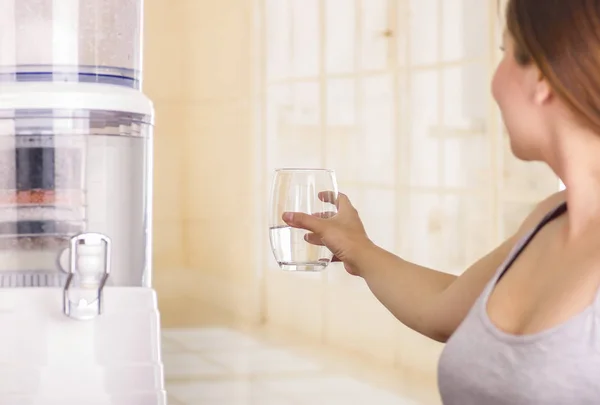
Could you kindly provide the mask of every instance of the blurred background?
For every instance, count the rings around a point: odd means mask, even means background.
[[[558,179],[544,166],[519,162],[511,154],[498,111],[490,95],[490,80],[498,60],[503,17],[493,0],[146,0],[144,88],[156,105],[154,207],[154,285],[158,292],[164,328],[164,353],[172,405],[195,404],[437,404],[436,365],[442,346],[403,327],[376,301],[361,280],[347,275],[337,263],[320,274],[289,274],[278,270],[269,248],[267,222],[269,188],[274,167],[324,167],[336,169],[340,187],[355,203],[373,241],[408,260],[457,274],[515,230],[536,202],[558,189]]]

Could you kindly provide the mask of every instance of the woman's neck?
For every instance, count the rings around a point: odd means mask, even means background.
[[[567,203],[569,208],[568,213],[568,239],[574,239],[593,227],[600,227],[600,134],[581,131],[574,131],[559,138],[563,140],[556,149],[555,157],[553,162],[548,162],[552,168],[566,186]]]

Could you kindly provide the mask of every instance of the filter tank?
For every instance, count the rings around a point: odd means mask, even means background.
[[[142,27],[143,0],[0,0],[0,155],[0,287],[76,287],[133,286],[149,287],[151,282],[151,195],[153,106],[149,99],[141,93]]]
[[[141,89],[141,83],[143,0],[0,0],[0,75],[4,81],[64,81],[110,83]]]
[[[0,205],[0,286],[11,287],[62,286],[66,281],[69,265],[69,243],[73,236],[85,233],[99,233],[111,239],[111,274],[107,285],[134,286],[148,286],[150,282],[149,264],[150,256],[150,195],[152,107],[147,98],[137,91],[113,85],[54,83],[0,84]],[[73,98],[81,108],[73,108]]]

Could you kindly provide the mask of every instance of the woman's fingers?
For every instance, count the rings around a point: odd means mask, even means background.
[[[319,192],[318,196],[321,201],[326,203],[330,203],[336,205],[337,205],[338,193],[337,193],[333,191],[321,191],[323,192]]]
[[[318,233],[322,230],[322,223],[323,219],[315,216],[304,213],[296,212],[287,212],[283,214],[282,218],[285,223],[293,227],[307,230]]]
[[[324,244],[322,240],[317,234],[313,233],[307,233],[304,237],[305,240],[309,243],[315,245],[324,246]]]
[[[340,207],[351,206],[350,200],[345,194],[341,193],[337,193],[333,191],[323,191],[318,194],[320,200],[326,203],[330,203],[335,205],[339,209]]]
[[[312,215],[318,218],[327,219],[332,217],[336,215],[336,212],[335,212],[327,211],[329,212],[325,212],[313,213]]]

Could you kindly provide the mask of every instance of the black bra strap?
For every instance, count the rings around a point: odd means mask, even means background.
[[[530,243],[533,239],[541,230],[546,225],[555,219],[564,214],[567,210],[567,203],[563,202],[558,206],[546,215],[542,220],[534,229],[529,235],[525,241],[518,250],[513,253],[509,260],[507,260],[505,265],[502,271],[497,280],[497,283],[502,278],[512,265]]]

